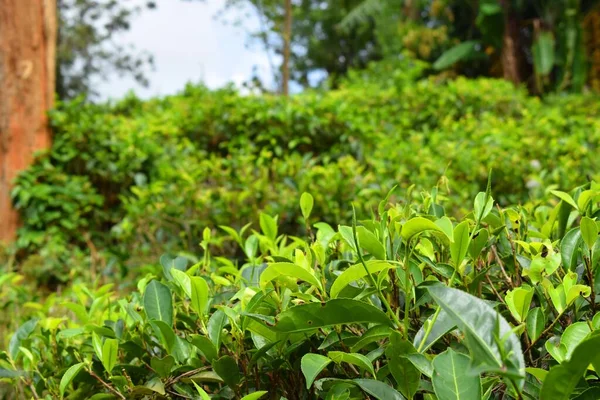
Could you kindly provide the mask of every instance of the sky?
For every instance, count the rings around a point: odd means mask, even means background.
[[[222,9],[225,0],[186,1],[182,0],[157,0],[157,9],[145,11],[133,20],[130,31],[120,37],[120,42],[133,44],[138,50],[145,50],[154,55],[155,69],[147,74],[151,85],[147,88],[143,88],[132,79],[113,76],[105,81],[99,82],[97,88],[103,99],[120,98],[132,88],[139,97],[146,98],[158,95],[173,94],[183,89],[187,82],[203,82],[212,88],[220,87],[230,82],[241,84],[252,76],[253,66],[257,66],[258,75],[272,85],[272,74],[267,54],[261,46],[255,43],[248,47],[248,33],[258,27],[258,17],[250,9],[228,12],[227,21],[235,20],[235,16],[250,14],[244,17],[244,26],[240,27],[230,23],[224,23],[223,18],[215,19],[215,15]],[[141,0],[131,0],[131,4],[145,2]]]

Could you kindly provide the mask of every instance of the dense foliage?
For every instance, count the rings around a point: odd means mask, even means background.
[[[34,276],[45,281],[68,281],[72,263],[88,266],[83,270],[112,275],[127,266],[136,267],[155,260],[165,251],[198,253],[204,226],[236,225],[256,220],[259,210],[278,216],[283,233],[305,235],[295,198],[304,191],[312,193],[316,200],[315,217],[331,224],[350,222],[349,203],[353,201],[360,215],[367,215],[392,185],[418,185],[414,195],[439,183],[439,195],[449,198],[448,208],[455,216],[465,212],[464,202],[484,188],[489,168],[496,170],[494,182],[500,204],[515,204],[537,197],[556,186],[573,187],[581,178],[598,179],[596,155],[600,138],[597,103],[588,96],[572,95],[543,99],[532,98],[503,81],[490,79],[442,81],[431,79],[415,80],[425,66],[404,59],[395,63],[374,64],[369,71],[353,72],[338,91],[304,93],[288,99],[271,96],[242,96],[230,89],[212,91],[191,85],[179,95],[143,102],[131,96],[116,104],[92,105],[79,102],[64,103],[51,114],[56,134],[53,148],[19,178],[14,193],[15,204],[24,216],[16,256]],[[242,256],[234,248],[229,255]]]
[[[137,281],[137,291],[125,297],[114,294],[115,282],[93,285],[77,284],[64,293],[16,310],[23,322],[0,355],[1,376],[11,382],[18,397],[83,399],[126,398],[273,398],[380,399],[478,399],[523,398],[540,399],[598,398],[600,321],[595,298],[598,291],[600,187],[593,182],[569,193],[553,190],[551,198],[517,207],[498,208],[489,191],[477,193],[471,211],[460,221],[448,217],[436,193],[420,202],[397,204],[381,201],[373,218],[335,227],[313,219],[314,197],[304,192],[298,205],[310,234],[306,239],[279,234],[277,217],[260,213],[259,230],[223,228],[229,240],[237,244],[246,256],[239,263],[220,256],[221,241],[215,230],[203,230],[203,258],[190,266],[187,258],[162,256],[160,265]],[[14,300],[23,294],[21,274],[11,273],[2,275],[2,297]]]

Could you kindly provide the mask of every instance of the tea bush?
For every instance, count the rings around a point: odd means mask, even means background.
[[[417,184],[419,192],[440,184],[452,215],[465,213],[464,203],[484,187],[490,167],[496,171],[495,185],[501,205],[518,204],[543,195],[551,188],[575,186],[580,178],[598,179],[596,155],[600,138],[600,127],[595,104],[589,96],[573,95],[542,99],[533,98],[505,81],[430,78],[418,79],[426,65],[406,58],[374,65],[366,71],[352,73],[339,90],[301,93],[289,99],[273,96],[244,96],[229,88],[213,91],[191,84],[179,95],[144,101],[131,96],[115,104],[90,105],[79,101],[62,104],[51,114],[56,138],[52,150],[19,177],[13,195],[24,221],[17,244],[19,261],[43,249],[48,256],[35,260],[43,274],[64,271],[66,253],[82,251],[82,271],[95,270],[108,275],[149,264],[164,251],[198,253],[203,226],[235,225],[239,230],[243,221],[255,221],[259,210],[279,215],[283,233],[305,235],[294,199],[306,190],[316,197],[315,217],[329,223],[349,223],[348,201],[354,202],[360,215],[369,215],[377,202],[391,186]],[[57,273],[53,280],[65,281],[65,273]]]
[[[189,258],[164,255],[159,266],[140,275],[136,290],[128,296],[115,292],[116,279],[104,285],[75,284],[62,294],[13,308],[21,324],[14,334],[5,336],[5,350],[0,355],[0,377],[16,398],[121,399],[262,398],[385,399],[566,399],[598,398],[600,391],[600,314],[596,297],[600,289],[600,185],[593,182],[567,193],[553,189],[546,198],[517,206],[501,207],[495,202],[489,189],[476,195],[463,219],[447,216],[444,201],[436,189],[420,201],[394,203],[391,193],[376,205],[373,217],[333,227],[312,214],[322,205],[306,192],[295,202],[308,233],[304,238],[281,234],[277,217],[260,212],[257,227],[202,229],[201,257],[190,264]],[[0,294],[3,304],[17,303],[24,297],[21,274],[13,272],[0,276]],[[235,244],[245,256],[238,261],[221,256],[224,248]],[[401,198],[412,199],[411,189]]]

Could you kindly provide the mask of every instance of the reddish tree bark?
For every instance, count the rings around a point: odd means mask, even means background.
[[[51,142],[51,134],[48,123],[47,110],[52,107],[55,89],[56,9],[56,0],[0,0],[0,241],[9,241],[14,239],[19,222],[19,216],[12,206],[10,195],[13,181],[17,174],[31,164],[35,152],[49,147]]]

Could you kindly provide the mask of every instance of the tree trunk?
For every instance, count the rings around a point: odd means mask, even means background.
[[[14,177],[32,163],[34,152],[48,148],[52,140],[46,112],[53,104],[55,88],[56,18],[56,0],[0,0],[0,241],[9,241],[14,239],[19,222],[19,215],[12,207],[10,194]]]
[[[284,26],[283,37],[284,43],[283,52],[282,75],[282,93],[285,97],[289,95],[289,90],[290,72],[289,68],[291,51],[292,19],[292,0],[286,0],[285,5],[285,13]]]
[[[522,82],[520,67],[520,59],[521,61],[519,43],[519,22],[517,16],[512,10],[510,4],[510,0],[502,0],[501,2],[503,10],[504,20],[504,27],[502,51],[502,57],[501,55],[504,80],[508,80],[517,85]]]

